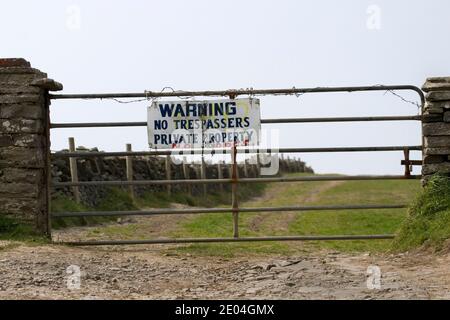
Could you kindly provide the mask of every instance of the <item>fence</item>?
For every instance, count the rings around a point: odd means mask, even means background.
[[[201,184],[205,186],[212,183],[231,184],[232,188],[232,200],[230,208],[157,209],[153,210],[133,211],[71,212],[53,213],[52,218],[102,216],[126,216],[135,215],[144,216],[178,214],[233,213],[233,236],[228,238],[193,238],[171,239],[90,241],[68,242],[73,245],[105,245],[216,242],[264,241],[325,240],[390,239],[393,234],[369,235],[302,236],[240,237],[238,219],[239,213],[256,212],[267,212],[308,211],[343,210],[360,209],[364,210],[379,209],[403,209],[407,205],[396,205],[388,204],[366,205],[351,204],[347,205],[271,207],[247,208],[240,207],[237,195],[238,185],[242,183],[270,183],[323,181],[420,179],[421,175],[411,175],[411,165],[420,165],[422,161],[410,160],[409,151],[422,151],[422,145],[414,146],[385,146],[350,147],[300,148],[282,148],[278,150],[264,150],[257,148],[246,148],[218,149],[214,151],[227,153],[231,155],[232,163],[232,174],[230,179],[205,179],[204,175],[199,179],[169,180],[133,180],[129,178],[127,181],[77,181],[54,183],[52,187],[109,186],[165,185],[170,194],[172,185],[179,184],[190,186],[194,184]],[[236,157],[238,153],[255,154],[276,153],[359,152],[379,152],[381,151],[399,151],[404,153],[404,159],[401,164],[405,167],[404,175],[395,175],[325,176],[279,177],[242,178],[238,177]],[[376,86],[321,88],[294,88],[290,89],[203,91],[194,92],[188,91],[98,94],[54,94],[49,97],[54,100],[69,99],[142,98],[216,96],[227,96],[231,98],[235,98],[240,95],[290,95],[310,93],[336,92],[377,91],[410,90],[417,92],[420,98],[420,105],[423,109],[425,99],[422,91],[414,86],[402,85],[400,86]],[[402,116],[352,117],[262,119],[261,124],[342,122],[379,121],[422,121],[422,115]],[[131,163],[131,157],[138,156],[171,156],[171,150],[132,151],[131,146],[124,152],[77,152],[73,150],[66,153],[52,153],[53,158],[61,157],[73,159],[79,157],[92,157],[125,156]],[[51,128],[131,127],[136,126],[147,126],[146,122],[107,122],[103,123],[51,123]],[[204,150],[188,149],[190,150],[177,150],[178,154],[184,155],[203,154]]]
[[[222,160],[218,161],[217,164],[209,163],[203,159],[202,161],[188,160],[184,155],[180,170],[178,172],[179,177],[181,172],[181,175],[184,180],[191,180],[190,175],[195,180],[199,179],[203,180],[207,179],[207,174],[210,169],[209,175],[216,175],[211,169],[217,169],[217,178],[222,181],[224,178],[223,170],[227,171],[232,174],[232,165]],[[132,199],[136,198],[135,189],[132,182],[135,178],[135,172],[139,176],[151,174],[153,173],[149,167],[148,171],[142,171],[142,167],[136,169],[134,163],[133,156],[127,155],[125,159],[123,168],[125,173],[126,181],[132,183],[126,186],[129,194]],[[83,171],[86,170],[85,165],[81,167],[81,175],[77,157],[70,157],[68,163],[68,177],[73,184],[77,183],[79,179],[83,179]],[[251,178],[258,176],[259,168],[258,163],[248,163],[248,159],[239,162],[240,169],[243,178]],[[288,159],[279,164],[285,172],[302,172],[309,169],[302,164],[298,159]],[[177,172],[172,174],[172,162],[170,156],[163,156],[158,159],[164,163],[164,175],[166,180],[173,180],[173,175],[177,176]],[[84,154],[83,159],[88,158],[87,152],[92,152],[81,146],[77,149],[74,137],[68,137],[69,153],[78,150]],[[77,203],[81,203],[81,193],[78,185],[72,185],[70,188],[74,199]],[[99,164],[96,158],[93,163],[95,173],[101,175],[103,171],[104,164]],[[207,195],[207,184],[203,183],[201,193],[203,196]],[[126,152],[132,152],[132,144],[126,143],[125,148]],[[165,187],[169,196],[171,195],[171,184],[167,184]],[[189,183],[186,191],[193,196],[193,191]],[[63,170],[67,168],[59,163],[60,167],[56,166],[57,170]],[[223,183],[218,183],[220,191],[223,191]],[[121,179],[120,174],[116,176],[112,179]],[[148,161],[147,156],[139,160]],[[59,181],[55,181],[55,185],[60,186]],[[98,180],[94,175],[93,180]],[[87,173],[88,176],[94,173]],[[116,160],[124,159],[121,157]],[[56,170],[54,174],[58,175]],[[84,179],[90,179],[85,176]],[[89,168],[93,165],[90,163]],[[193,174],[190,172],[192,168]]]

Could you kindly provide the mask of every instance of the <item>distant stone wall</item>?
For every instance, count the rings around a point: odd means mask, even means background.
[[[49,234],[48,213],[48,194],[47,184],[49,143],[47,138],[48,134],[48,119],[49,101],[47,97],[48,90],[62,89],[61,85],[47,78],[46,74],[32,68],[29,63],[23,59],[0,59],[0,215],[13,215],[33,225],[43,234]]]
[[[108,181],[127,180],[126,167],[126,161],[124,157],[102,157],[96,158],[86,157],[77,159],[78,177],[79,181]],[[133,180],[166,180],[165,158],[153,156],[151,157],[133,157]],[[52,160],[52,178],[53,182],[67,182],[71,181],[71,176],[69,163],[69,159],[63,158],[57,158]],[[107,188],[96,186],[82,186],[80,190],[81,201],[85,204],[90,205],[96,205],[108,192]],[[280,159],[280,173],[293,172],[312,172],[312,169],[303,162],[297,159]],[[239,177],[244,178],[246,172],[248,177],[259,177],[257,165],[248,163],[245,170],[243,163],[239,163]],[[147,186],[134,186],[135,194],[141,196],[145,193],[163,191],[167,190],[167,186],[155,185]],[[187,164],[188,179],[201,179],[201,163]],[[171,180],[185,179],[182,165],[171,163]],[[206,164],[205,170],[207,179],[216,179],[219,177],[217,164]],[[58,192],[73,198],[73,188],[61,188],[53,192],[54,197]],[[219,184],[208,184],[208,192],[219,191],[219,188],[228,189],[229,185],[223,184],[221,188]],[[223,178],[230,178],[230,164],[223,164],[221,167]],[[201,195],[203,191],[202,185],[192,185],[190,189],[193,195]],[[172,185],[172,192],[187,192],[187,186],[185,185]],[[90,152],[86,148],[81,147],[76,151],[81,151]],[[98,151],[95,147],[92,151]]]
[[[423,87],[423,91],[427,92],[426,97],[426,103],[424,111],[423,123],[422,127],[424,148],[423,153],[423,158],[422,177],[424,185],[434,173],[440,173],[450,176],[450,77],[435,77],[433,78],[428,78]]]

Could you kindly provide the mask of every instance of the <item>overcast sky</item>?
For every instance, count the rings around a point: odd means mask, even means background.
[[[196,90],[242,88],[277,88],[390,84],[410,84],[420,86],[428,76],[450,76],[450,2],[446,0],[413,1],[409,0],[371,1],[358,0],[324,1],[195,1],[22,1],[2,1],[0,12],[0,57],[25,57],[32,65],[63,84],[65,93],[138,92],[146,90],[158,91],[167,86],[180,90]],[[418,111],[417,106],[405,102],[389,93],[372,93],[309,94],[298,97],[261,97],[261,118],[384,115],[415,115]],[[377,145],[417,145],[421,143],[419,123],[379,122],[375,123],[341,123],[276,125],[281,131],[280,147],[370,146]],[[109,100],[98,101],[69,100],[52,102],[51,117],[53,122],[145,121],[147,102],[122,104]],[[297,154],[318,172],[332,172],[352,174],[374,173],[402,174],[403,170],[400,166],[401,152],[379,153]],[[67,148],[67,137],[74,136],[78,145],[116,151],[124,149],[126,143],[131,142],[135,150],[148,150],[146,128],[116,128],[112,129],[83,129],[51,130],[52,150]],[[407,100],[418,101],[416,93],[400,92]]]

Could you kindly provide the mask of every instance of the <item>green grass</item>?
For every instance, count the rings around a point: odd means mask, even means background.
[[[21,241],[29,243],[35,243],[39,244],[48,242],[48,239],[38,234],[34,229],[31,223],[25,223],[11,216],[0,214],[0,240],[6,240]]]
[[[137,208],[131,197],[127,191],[123,189],[115,187],[116,188],[109,188],[108,192],[106,197],[102,199],[98,205],[94,209],[97,211],[117,211],[136,210]]]
[[[288,254],[316,250],[335,250],[347,252],[357,251],[370,252],[383,252],[391,249],[406,250],[424,245],[441,249],[450,235],[450,184],[447,178],[435,177],[423,191],[418,180],[345,181],[336,183],[323,182],[284,183],[261,185],[248,184],[239,186],[240,207],[267,206],[370,204],[411,204],[410,210],[404,209],[387,209],[295,212],[285,213],[240,213],[239,218],[240,236],[293,235],[347,235],[398,234],[395,240],[279,242],[227,243],[193,244],[167,248],[166,252],[188,253],[198,255],[230,257],[235,256]],[[132,202],[125,190],[116,189],[96,208],[87,208],[66,198],[54,201],[52,209],[63,211],[108,210],[130,210],[136,208],[150,208],[169,207],[174,203],[198,207],[229,206],[231,196],[229,190],[222,192],[208,192],[207,196],[191,196],[184,192],[173,192],[170,198],[166,192],[149,193]],[[223,214],[201,214],[175,222],[176,226],[160,236],[175,237],[232,237],[232,213]],[[93,235],[99,234],[122,239],[150,238],[145,225],[129,223],[122,225],[111,224],[92,230]],[[290,174],[292,176],[305,174]]]
[[[170,197],[166,192],[150,192],[145,194],[141,197],[137,198],[134,203],[137,207],[142,209],[149,208],[166,208],[176,204],[180,204],[188,206],[197,207],[230,206],[231,200],[231,193],[227,188],[222,192],[214,189],[212,192],[209,188],[206,195],[201,194],[192,196],[185,192],[173,191]],[[116,224],[104,225],[89,231],[87,237],[105,237],[109,239],[120,239],[124,240],[137,239],[147,239],[155,237],[154,233],[148,231],[155,228],[150,226],[152,221],[139,221],[118,225]],[[252,184],[254,185],[243,186],[238,192],[240,199],[248,199],[262,194],[265,186],[262,184]],[[170,236],[162,228],[162,236]],[[176,225],[168,225],[171,230]]]
[[[373,209],[367,210],[319,211],[301,213],[289,227],[290,233],[301,235],[358,235],[381,234],[394,234],[406,217],[406,209]],[[420,182],[409,180],[401,181],[397,180],[387,181],[347,181],[323,192],[318,200],[313,203],[317,205],[334,204],[340,205],[349,204],[408,204],[420,190]],[[356,240],[354,241],[324,241],[307,243],[315,248],[323,248],[344,251],[384,251],[390,248],[391,240]]]
[[[381,234],[395,233],[406,218],[406,209],[381,209],[379,210],[307,211],[300,213],[272,213],[264,214],[258,228],[254,229],[254,221],[259,214],[250,214],[242,213],[239,220],[241,236],[294,235],[348,235]],[[419,180],[395,180],[389,181],[381,180],[379,181],[348,181],[325,187],[324,182],[313,182],[281,184],[272,184],[266,188],[273,196],[241,203],[242,207],[261,206],[311,205],[340,204],[408,204],[421,189]],[[257,243],[199,244],[184,246],[177,249],[178,251],[209,255],[221,255],[225,256],[247,254],[284,254],[296,251],[329,249],[344,251],[384,251],[390,248],[391,240],[367,240],[365,241],[327,241],[278,243],[272,242]],[[173,235],[179,237],[230,237],[232,233],[232,221],[231,214],[204,214],[182,223],[181,228]]]
[[[171,249],[168,251],[176,251],[182,253],[187,253],[199,255],[210,256],[232,257],[243,255],[286,254],[291,253],[292,249],[285,243],[279,242],[259,242],[237,243],[228,243],[199,244],[193,244],[179,247],[175,249]],[[230,237],[233,233],[233,221],[231,213],[224,213],[222,214],[203,214],[197,217],[182,223],[180,229],[172,233],[172,237],[182,238],[193,237]],[[259,236],[265,235],[263,233],[251,231],[248,225],[249,218],[241,214],[239,217],[240,237]]]
[[[105,211],[128,210],[135,210],[137,207],[127,192],[119,188],[109,188],[106,198],[102,199],[98,205],[94,207],[90,207],[80,203],[78,203],[71,198],[60,194],[54,197],[51,202],[51,212],[57,213],[60,212],[70,212],[93,211]],[[56,218],[52,218],[52,228],[57,229],[76,226],[93,225],[116,220],[118,218],[110,217],[78,217]]]
[[[394,250],[404,251],[423,246],[427,248],[431,248],[435,250],[440,250],[444,248],[446,242],[450,237],[450,179],[447,177],[436,175],[429,182],[420,195],[419,195],[410,209],[408,217],[402,225],[398,235],[393,244]]]
[[[169,207],[171,203],[176,203],[185,204],[193,206],[195,205],[195,201],[193,197],[185,193],[181,193],[175,192],[170,196],[165,192],[149,192],[138,198],[137,197],[136,202],[137,206],[141,208],[165,208]]]
[[[141,208],[149,207],[150,208],[155,208],[168,207],[174,203],[182,204],[195,207],[212,207],[230,204],[231,200],[231,192],[227,189],[221,192],[217,190],[211,191],[208,188],[206,196],[202,194],[194,195],[189,195],[186,191],[180,192],[172,192],[170,196],[165,192],[150,192],[145,194],[136,200],[136,205]],[[238,196],[240,199],[247,200],[253,197],[260,195],[264,192],[265,184],[253,184],[251,185],[241,185],[238,191]]]

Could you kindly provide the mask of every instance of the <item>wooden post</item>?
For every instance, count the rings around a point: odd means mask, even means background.
[[[78,182],[78,177],[77,162],[76,158],[72,157],[69,158],[69,163],[71,176],[71,180],[74,184]],[[80,193],[79,188],[78,186],[73,186],[75,187],[72,187],[73,192],[75,201],[78,203],[82,202],[81,201]],[[75,152],[75,142],[74,137],[69,137],[68,141],[69,143],[69,151],[71,152]]]
[[[231,154],[232,158],[232,203],[233,225],[233,237],[238,239],[239,235],[239,226],[238,222],[239,218],[238,195],[237,196],[238,182],[237,165],[236,156],[237,152],[236,145],[233,146]]]
[[[126,169],[127,181],[133,181],[133,161],[132,156],[126,156]],[[134,186],[130,185],[128,187],[130,196],[134,201],[135,199]],[[132,145],[130,144],[126,144],[126,150],[127,152],[131,152],[132,150]]]
[[[248,178],[248,170],[247,165],[247,161],[244,157],[243,170],[244,168],[244,178]]]
[[[203,155],[202,154],[201,161],[201,179],[206,179],[206,165],[205,160]],[[207,186],[206,184],[202,184],[203,192],[203,196],[206,196],[207,194]]]
[[[171,162],[170,155],[167,155],[165,161],[166,181],[167,180],[171,180]],[[170,184],[168,184],[167,187],[167,193],[170,198],[172,190],[172,189]]]
[[[218,175],[218,180],[223,179],[223,175],[221,161],[219,160],[217,165]],[[219,187],[220,192],[223,192],[223,184],[221,183],[220,182]]]
[[[405,171],[404,176],[408,178],[409,177],[411,176],[411,172],[412,166],[410,164],[410,152],[408,148],[404,148],[404,154],[405,162],[404,160],[405,166]]]
[[[189,174],[189,168],[187,164],[187,158],[185,155],[183,158],[182,167],[183,175],[185,180],[189,180],[190,179]],[[190,184],[187,184],[187,192],[190,194],[188,195],[192,195],[192,189]]]
[[[260,177],[261,168],[260,163],[259,154],[257,154],[256,157],[256,177]]]

